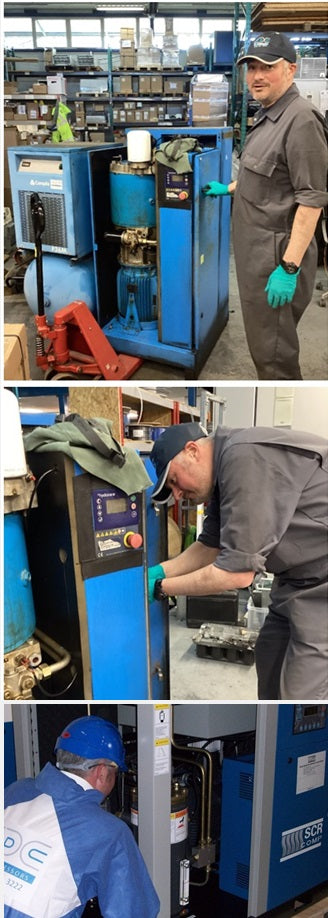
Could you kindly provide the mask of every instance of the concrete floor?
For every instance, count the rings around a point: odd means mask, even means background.
[[[249,354],[244,331],[237,285],[234,259],[231,253],[230,261],[229,320],[219,339],[215,344],[212,351],[198,377],[201,380],[256,380],[256,372]],[[300,323],[299,334],[301,349],[301,366],[304,380],[326,380],[328,376],[328,300],[326,308],[320,308],[319,304],[321,293],[316,288],[312,300]],[[30,366],[30,379],[35,380],[44,379],[42,371],[36,367],[34,354],[35,330],[34,317],[29,308],[23,295],[5,295],[4,304],[4,321],[10,323],[24,323],[27,329]],[[157,362],[145,361],[132,378],[142,380],[158,379],[165,380],[180,380],[186,378],[184,370]],[[317,273],[316,284],[321,284],[324,290],[328,290],[328,281],[323,268],[319,267]]]
[[[213,700],[218,701],[252,701],[257,700],[257,681],[255,665],[249,666],[238,663],[199,658],[196,653],[196,646],[193,642],[192,637],[199,629],[186,627],[185,619],[180,618],[176,610],[171,610],[169,620],[170,644],[170,685],[171,701]]]

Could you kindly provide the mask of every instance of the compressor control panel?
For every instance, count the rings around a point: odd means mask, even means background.
[[[293,734],[305,734],[311,731],[325,728],[327,721],[327,704],[295,704],[294,713]]]
[[[158,202],[161,207],[171,207],[186,210],[191,210],[192,206],[193,192],[193,172],[179,173],[165,165],[158,163],[158,180],[157,184]]]
[[[95,552],[97,558],[105,558],[117,553],[134,550],[142,547],[143,539],[140,529],[140,499],[138,494],[128,495],[118,488],[108,484],[107,488],[91,489],[91,497]]]

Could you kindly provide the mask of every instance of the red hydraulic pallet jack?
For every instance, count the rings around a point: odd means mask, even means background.
[[[75,300],[55,314],[52,326],[49,325],[45,314],[43,284],[42,249],[41,237],[45,227],[45,216],[41,198],[34,192],[31,196],[31,214],[35,238],[37,283],[38,313],[35,317],[37,331],[36,340],[36,364],[44,370],[46,379],[85,378],[120,380],[129,378],[142,364],[142,359],[116,353],[84,301]]]

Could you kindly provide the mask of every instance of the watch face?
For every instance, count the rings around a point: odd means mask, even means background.
[[[290,274],[294,274],[298,272],[298,266],[293,263],[286,262],[282,259],[282,266],[286,272],[286,273]]]

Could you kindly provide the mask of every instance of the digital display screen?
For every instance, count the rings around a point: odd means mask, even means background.
[[[127,508],[127,500],[124,498],[114,498],[110,500],[106,500],[106,513],[108,514],[126,512]]]
[[[316,715],[318,712],[318,707],[317,705],[313,705],[311,706],[304,706],[304,715],[305,717],[308,716]]]
[[[178,174],[173,173],[169,176],[171,177],[171,182],[174,184],[181,184],[181,176]]]

